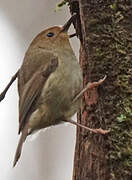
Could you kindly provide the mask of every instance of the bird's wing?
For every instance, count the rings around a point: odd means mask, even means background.
[[[22,93],[20,97],[19,112],[19,134],[23,129],[27,120],[31,114],[33,109],[33,106],[41,92],[42,89],[44,85],[51,73],[53,73],[56,69],[58,65],[58,60],[57,58],[52,58],[42,71],[42,68],[33,74],[32,78],[25,84],[22,92],[20,93]]]

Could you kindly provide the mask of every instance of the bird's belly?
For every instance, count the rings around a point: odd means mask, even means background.
[[[57,73],[52,76],[54,77],[51,77],[45,86],[42,92],[42,97],[43,101],[49,108],[51,112],[55,118],[60,118],[58,117],[64,116],[67,118],[72,116],[78,110],[80,106],[80,100],[73,104],[72,101],[75,96],[75,95],[79,93],[82,87],[82,81],[81,72],[79,72],[75,75],[76,74],[70,75],[71,74],[65,75],[67,74],[62,74],[60,75],[57,71]]]

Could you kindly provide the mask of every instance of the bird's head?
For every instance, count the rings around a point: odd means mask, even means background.
[[[62,49],[66,49],[70,48],[69,38],[69,34],[68,36],[67,32],[72,22],[72,18],[73,18],[72,16],[64,26],[54,26],[47,29],[38,34],[32,42],[31,45],[31,47],[37,47],[45,49],[50,51],[54,51],[54,52],[59,50]]]

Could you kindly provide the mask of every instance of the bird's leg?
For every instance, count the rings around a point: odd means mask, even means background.
[[[90,89],[95,88],[93,87],[97,87],[103,83],[106,78],[106,76],[102,79],[101,79],[97,82],[88,83],[84,89],[78,94],[76,95],[72,102],[74,103],[76,101],[83,95],[83,93]],[[94,129],[90,128],[78,123],[73,121],[74,120],[63,120],[69,122],[73,124],[88,130],[91,132],[98,134],[100,134],[104,135],[110,132],[108,131],[110,130],[104,130],[100,128],[98,129]]]
[[[107,76],[106,76],[102,79],[101,79],[97,82],[91,82],[93,83],[89,82],[86,86],[86,87],[82,89],[80,93],[77,94],[74,98],[72,102],[73,102],[73,103],[81,97],[86,91],[95,87],[97,87],[103,83]]]
[[[100,134],[104,135],[110,132],[109,130],[104,130],[100,128],[98,129],[93,129],[85,126],[70,119],[66,120],[64,120],[62,121],[68,122],[77,126],[85,129],[96,134]]]
[[[9,83],[8,83],[6,87],[0,95],[0,102],[4,99],[6,94],[8,90],[12,84],[16,79],[18,75],[19,71],[20,70],[18,70],[11,79]]]

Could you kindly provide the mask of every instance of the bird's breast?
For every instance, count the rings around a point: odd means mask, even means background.
[[[59,63],[59,65],[56,71],[53,73],[51,75],[43,88],[41,96],[44,102],[53,110],[53,109],[56,111],[60,111],[63,113],[70,110],[69,109],[72,101],[75,96],[75,95],[79,93],[82,87],[82,75],[80,67],[80,66],[75,59],[74,61],[64,62]]]

